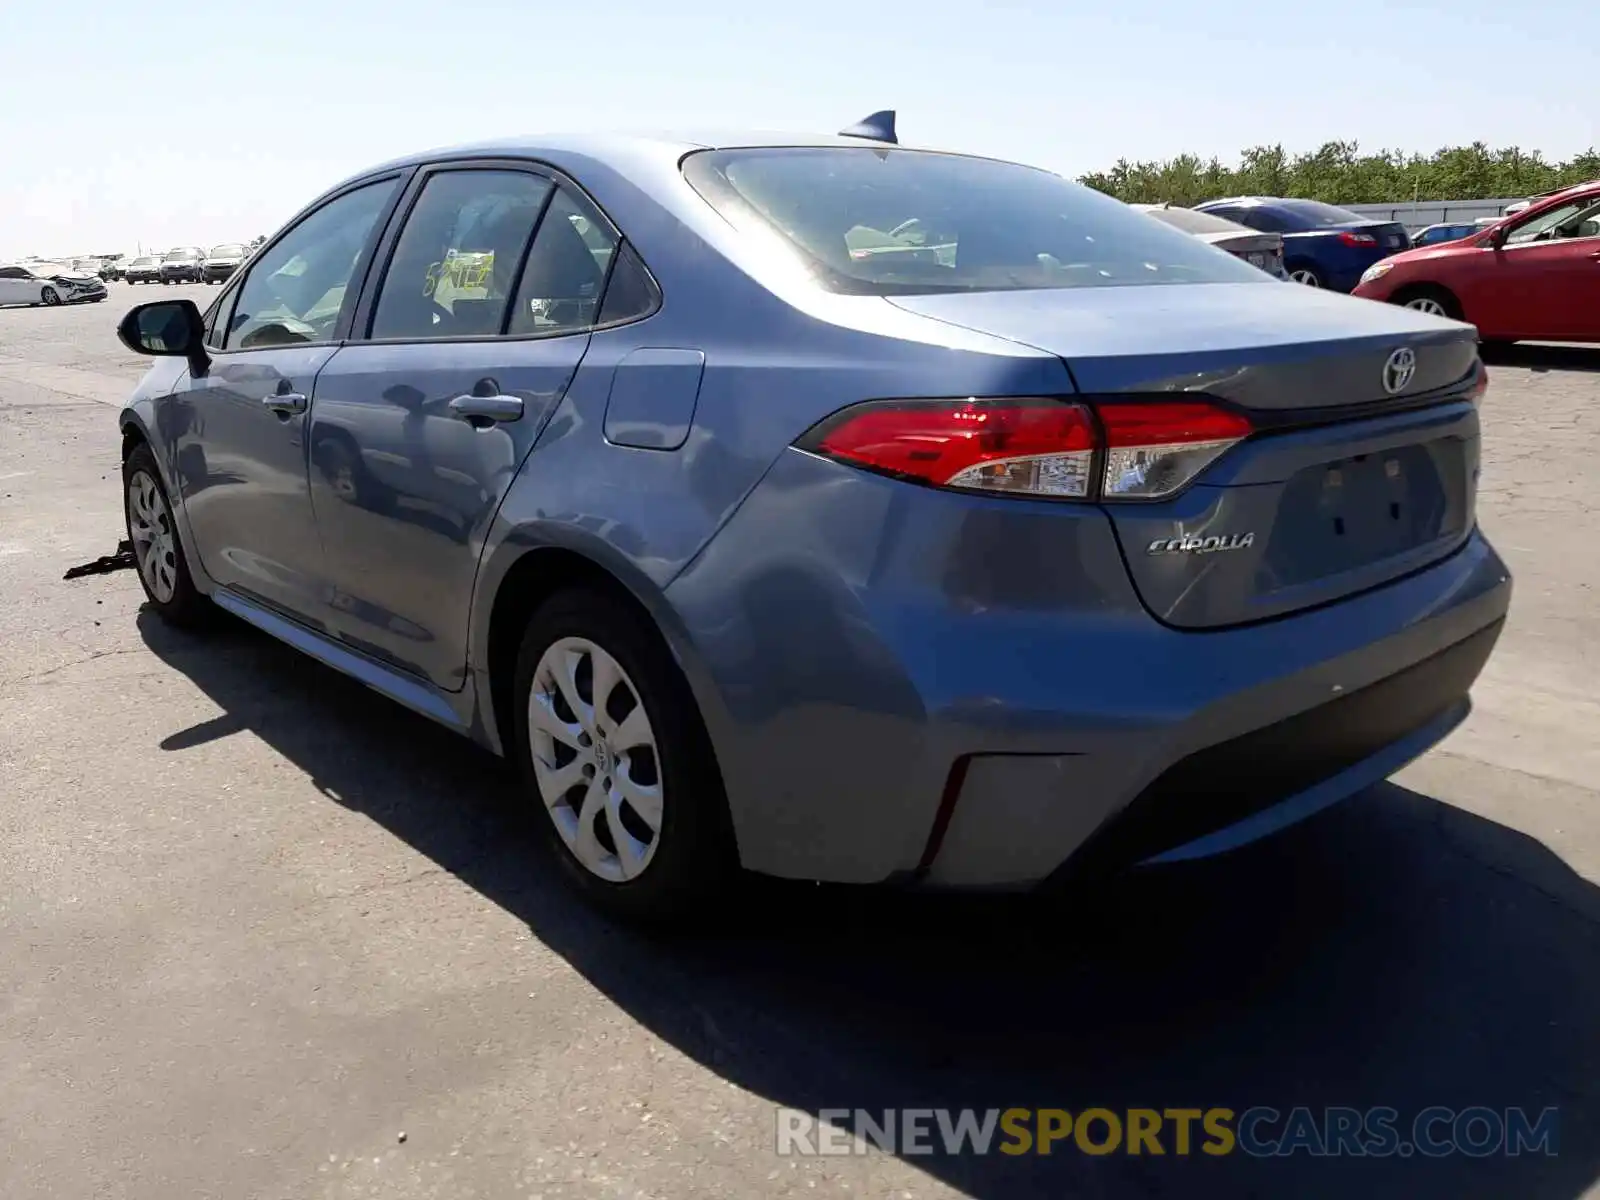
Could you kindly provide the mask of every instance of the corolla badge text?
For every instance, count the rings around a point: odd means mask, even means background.
[[[1172,554],[1201,554],[1246,549],[1254,544],[1254,532],[1249,532],[1241,535],[1218,535],[1204,536],[1196,534],[1184,535],[1172,538],[1159,538],[1151,542],[1147,548],[1148,555]]]

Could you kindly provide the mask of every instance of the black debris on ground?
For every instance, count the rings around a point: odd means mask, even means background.
[[[137,567],[137,562],[131,541],[123,540],[119,544],[115,554],[101,557],[95,560],[69,568],[63,576],[64,581],[92,575],[103,574]]]

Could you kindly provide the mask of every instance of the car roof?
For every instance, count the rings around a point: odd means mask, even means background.
[[[1197,207],[1201,208],[1225,204],[1245,207],[1264,206],[1277,206],[1284,207],[1309,204],[1342,209],[1344,205],[1302,197],[1242,196],[1207,201]]]
[[[1596,178],[1557,189],[1548,192],[1538,193],[1531,197],[1532,200],[1539,200],[1554,196],[1562,195],[1573,192],[1585,191],[1600,187],[1600,178]]]
[[[819,148],[841,147],[916,150],[940,152],[939,148],[900,143],[890,144],[867,138],[773,130],[742,129],[722,130],[704,128],[684,131],[595,133],[557,133],[514,137],[430,149],[379,163],[349,178],[346,183],[377,173],[443,160],[479,158],[528,158],[548,162],[559,168],[579,160],[596,161],[618,169],[641,156],[670,161],[696,151],[760,147]]]
[[[1223,204],[1250,206],[1276,204],[1281,202],[1281,198],[1262,196],[1234,196],[1205,201],[1200,207]]]

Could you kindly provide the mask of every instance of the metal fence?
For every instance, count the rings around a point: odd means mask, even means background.
[[[1502,214],[1507,206],[1525,197],[1507,197],[1496,199],[1436,200],[1391,204],[1353,204],[1340,206],[1359,214],[1378,219],[1402,222],[1412,232],[1430,225],[1449,222],[1467,223],[1485,217],[1496,217]]]

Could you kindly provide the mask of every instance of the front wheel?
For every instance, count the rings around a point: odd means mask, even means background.
[[[53,287],[46,286],[41,290],[40,301],[44,306],[56,306],[61,304],[61,298],[59,294]]]
[[[1463,320],[1463,309],[1454,294],[1441,286],[1424,284],[1408,286],[1390,296],[1390,302],[1424,314],[1456,320]]]
[[[595,906],[627,920],[656,925],[681,922],[699,912],[732,879],[736,858],[726,802],[713,751],[688,685],[659,636],[642,614],[607,592],[578,587],[554,595],[531,617],[518,654],[514,695],[515,751],[527,792],[544,812],[537,819],[568,877]]]
[[[133,549],[140,580],[151,606],[165,622],[178,627],[196,627],[210,615],[210,602],[195,588],[176,526],[175,516],[160,477],[154,455],[147,445],[139,445],[130,453],[123,466],[126,529]]]

